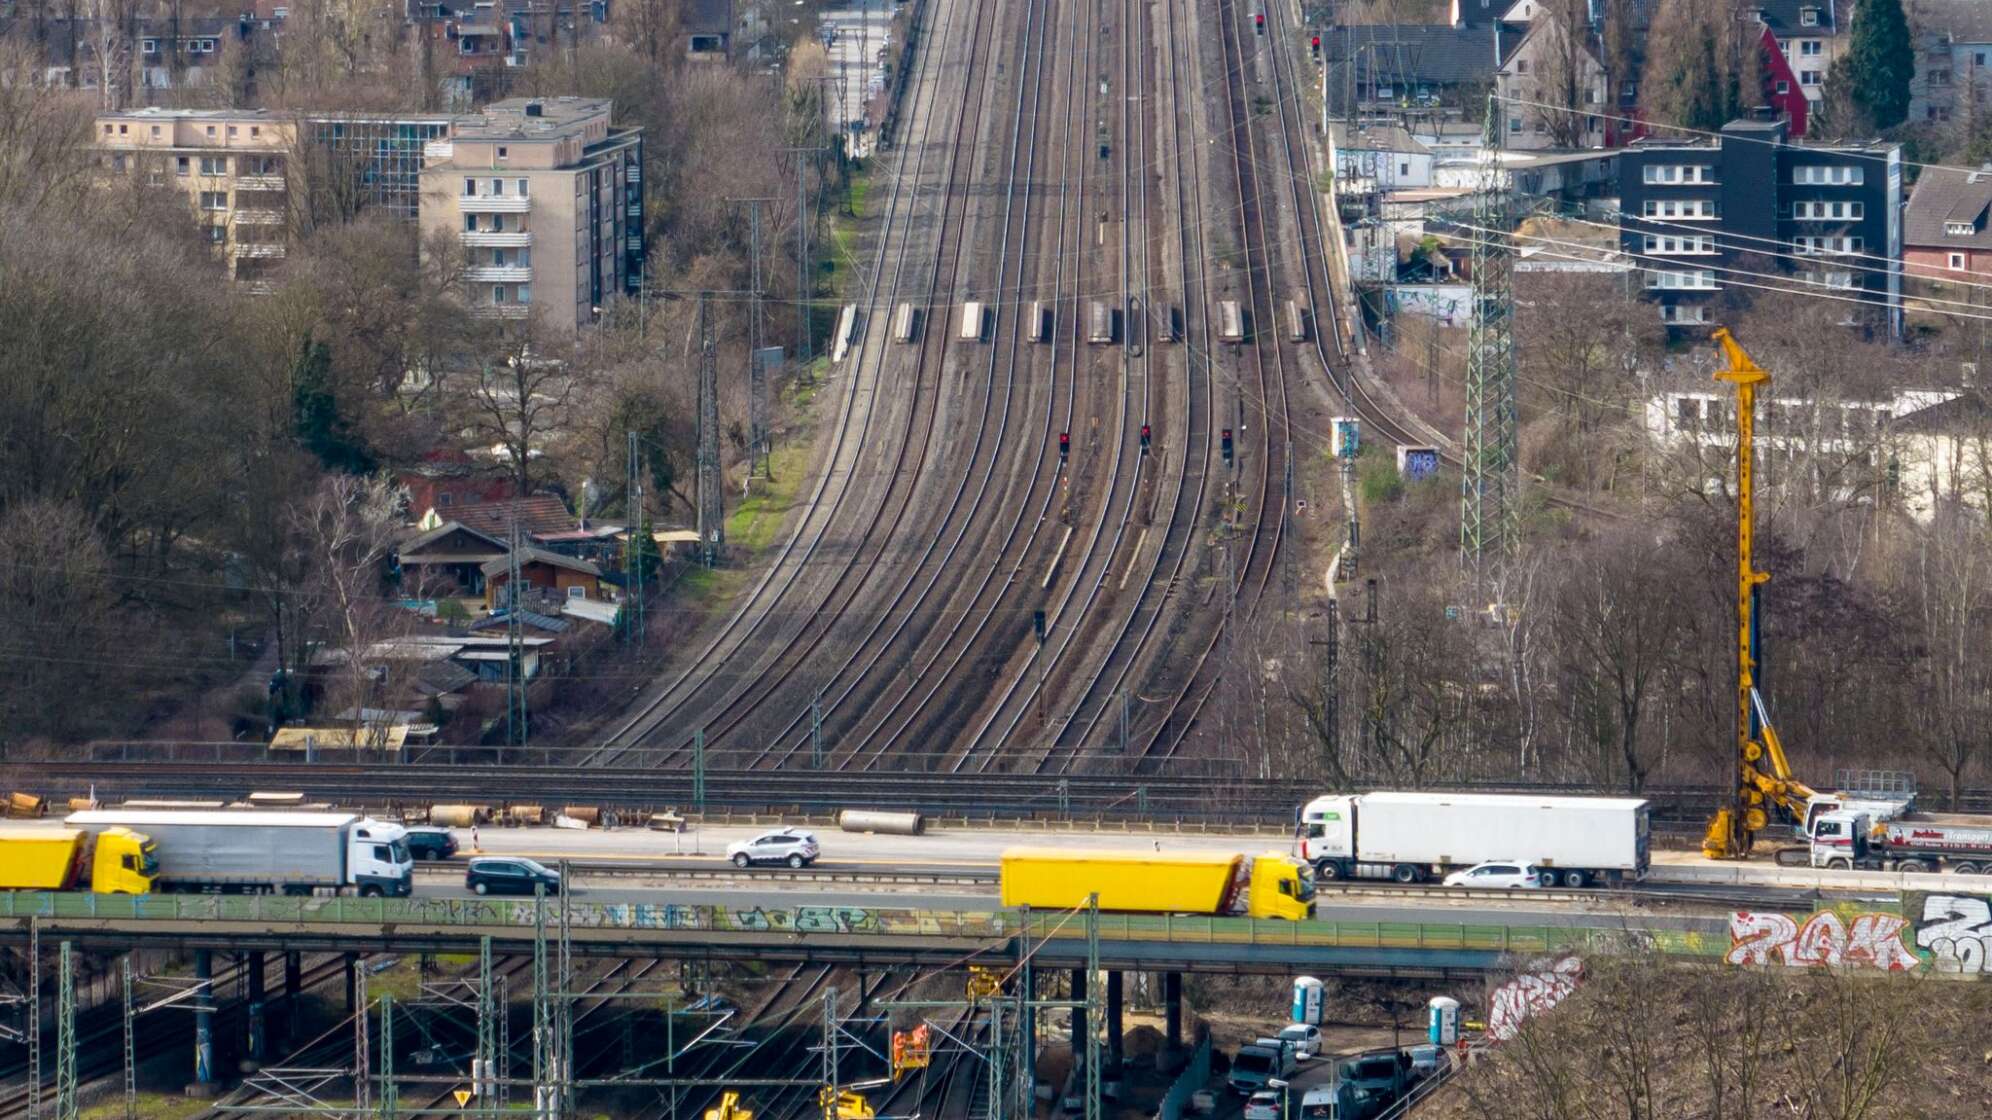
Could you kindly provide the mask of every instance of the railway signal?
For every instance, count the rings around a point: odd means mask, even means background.
[[[1318,34],[1311,37],[1310,51],[1312,58],[1319,62],[1321,56],[1321,38]]]
[[[1046,612],[1042,609],[1033,611],[1033,624],[1035,636],[1038,642],[1042,644],[1046,637]]]
[[[1232,429],[1226,428],[1221,431],[1221,449],[1223,461],[1227,466],[1232,464],[1234,455],[1233,434]]]
[[[1265,16],[1263,12],[1255,13],[1255,29],[1257,34],[1263,35],[1265,26]]]
[[[1061,464],[1065,463],[1069,457],[1069,433],[1061,432],[1059,435],[1059,452]]]
[[[1149,452],[1151,444],[1152,434],[1151,426],[1147,424],[1142,424],[1140,431],[1140,446],[1142,454],[1145,455]]]

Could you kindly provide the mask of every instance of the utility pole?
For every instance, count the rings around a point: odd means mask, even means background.
[[[508,606],[506,623],[507,645],[507,745],[523,749],[528,737],[526,684],[524,669],[524,636],[520,618],[521,538],[518,520],[518,504],[516,498],[511,506],[506,593]]]
[[[1489,96],[1483,137],[1483,164],[1470,234],[1474,310],[1470,326],[1463,448],[1462,515],[1460,538],[1461,564],[1476,586],[1483,580],[1485,561],[1514,555],[1519,543],[1519,483],[1515,386],[1516,366],[1513,333],[1512,261],[1508,239],[1510,212],[1500,155],[1505,128],[1499,97]]]
[[[730,201],[748,204],[750,221],[749,412],[749,476],[753,474],[757,463],[764,463],[768,452],[767,429],[768,404],[765,367],[762,354],[764,336],[761,229],[762,204],[778,201],[772,198],[737,198]]]
[[[803,367],[807,367],[812,359],[812,325],[813,289],[810,253],[810,237],[816,217],[815,208],[807,205],[805,172],[812,163],[820,162],[820,156],[830,150],[822,146],[809,147],[786,147],[778,150],[794,157],[796,166],[796,199],[797,321],[796,358]]]
[[[639,649],[645,633],[643,577],[644,560],[647,555],[650,534],[643,504],[641,438],[637,431],[631,429],[627,434],[627,452],[626,513],[628,540],[625,563],[630,585],[629,601],[623,609],[624,635],[633,650]]]
[[[697,467],[698,529],[704,561],[707,568],[714,567],[722,558],[724,543],[724,502],[719,449],[716,351],[710,311],[710,292],[701,292],[699,297],[698,326],[700,346]]]

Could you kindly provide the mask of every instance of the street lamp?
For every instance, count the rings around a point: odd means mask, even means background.
[[[1266,1083],[1267,1087],[1279,1094],[1280,1108],[1279,1114],[1280,1120],[1292,1120],[1290,1108],[1290,1082],[1284,1079],[1276,1078],[1270,1078]]]

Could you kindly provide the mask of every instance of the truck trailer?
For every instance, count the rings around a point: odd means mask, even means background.
[[[152,855],[153,842],[144,835],[122,827],[93,832],[77,829],[19,828],[0,829],[0,890],[87,891],[102,894],[142,894],[150,892],[157,864]]]
[[[1992,817],[1912,813],[1883,820],[1867,809],[1823,813],[1813,821],[1809,845],[1812,866],[1820,868],[1922,872],[1992,873]]]
[[[352,891],[365,896],[407,896],[412,890],[413,865],[403,826],[345,812],[263,812],[122,810],[77,811],[65,819],[70,828],[99,834],[116,828],[142,833],[151,839],[156,868],[152,889],[163,892],[312,894],[319,890]]]
[[[1301,920],[1313,916],[1315,889],[1307,866],[1281,852],[1254,856],[1217,852],[1165,852],[1018,848],[1003,852],[1000,865],[1001,904],[1048,909],[1074,909],[1086,906],[1089,896],[1097,893],[1099,909],[1114,912],[1252,916]]]
[[[1314,868],[1316,879],[1389,879],[1406,884],[1423,882],[1490,859],[1532,863],[1543,869],[1544,885],[1556,883],[1572,888],[1636,880],[1646,874],[1650,857],[1649,803],[1643,799],[1495,794],[1378,792],[1316,798],[1301,809],[1301,854]]]

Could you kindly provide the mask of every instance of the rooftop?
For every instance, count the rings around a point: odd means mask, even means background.
[[[1983,249],[1992,249],[1992,221],[1988,221],[1988,208],[1992,206],[1992,167],[1973,172],[1933,165],[1925,169],[1905,207],[1903,241],[1907,245]],[[1971,233],[1959,236],[1948,233],[1946,228],[1953,223],[1970,223]]]
[[[1910,0],[1905,6],[1911,27],[1917,31],[1946,33],[1953,42],[1980,43],[1992,42],[1992,6],[1981,0]]]
[[[552,139],[580,133],[587,125],[610,115],[613,103],[610,99],[571,97],[564,96],[548,98],[512,98],[493,103],[485,108],[481,117],[469,118],[460,123],[456,132],[457,138],[467,140],[494,139]]]
[[[1339,149],[1355,151],[1382,151],[1421,154],[1429,154],[1429,149],[1408,133],[1403,127],[1392,124],[1374,124],[1356,127],[1353,131],[1345,124],[1338,122],[1330,125],[1332,145]]]

